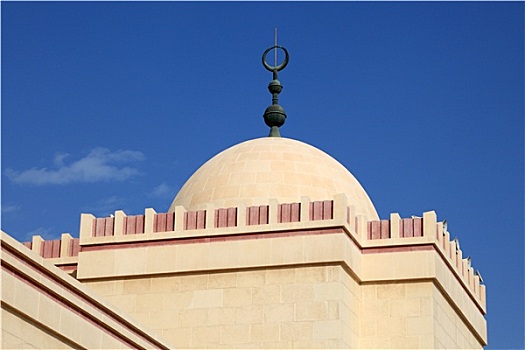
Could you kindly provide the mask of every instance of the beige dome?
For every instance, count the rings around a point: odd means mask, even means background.
[[[175,206],[183,206],[188,210],[203,210],[209,202],[218,207],[233,207],[244,201],[247,206],[268,204],[270,199],[275,198],[281,203],[299,202],[302,196],[307,196],[312,200],[323,200],[332,199],[335,194],[346,193],[350,204],[355,206],[357,212],[365,215],[368,220],[377,220],[378,216],[373,204],[364,189],[350,172],[336,160],[319,149],[299,141],[285,138],[265,137],[240,143],[223,151],[212,158],[198,169],[187,181],[181,189],[171,205],[169,211],[174,211]]]

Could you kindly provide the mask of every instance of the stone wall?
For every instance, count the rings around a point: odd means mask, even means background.
[[[339,348],[357,347],[358,341],[358,286],[341,266],[330,266],[288,267],[190,275],[159,276],[111,281],[85,282],[88,286],[114,304],[126,311],[133,317],[159,332],[162,336],[179,348]]]

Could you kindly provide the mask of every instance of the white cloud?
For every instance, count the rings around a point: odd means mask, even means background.
[[[94,214],[98,216],[105,216],[115,212],[115,210],[123,210],[122,206],[123,206],[125,201],[121,198],[117,196],[113,196],[98,200],[95,204],[83,209]]]
[[[1,211],[3,214],[15,212],[20,210],[22,208],[18,205],[2,205],[1,207]]]
[[[122,166],[123,163],[130,163],[144,160],[144,156],[142,152],[129,150],[119,150],[113,152],[105,148],[95,148],[85,157],[67,164],[64,160],[70,155],[66,154],[57,154],[54,159],[55,169],[41,168],[33,168],[22,171],[18,171],[11,169],[6,169],[5,174],[11,181],[21,184],[43,185],[50,184],[65,184],[82,182],[119,181],[125,180],[139,174],[139,172],[136,168],[128,166]]]
[[[38,235],[47,240],[50,239],[57,239],[55,238],[57,237],[53,238],[52,231],[52,230],[53,229],[49,228],[40,227],[28,233],[27,234],[26,236],[28,241],[31,241],[32,237]]]
[[[152,196],[157,197],[163,198],[170,197],[174,197],[176,193],[175,192],[174,188],[171,187],[164,183],[161,184],[155,187],[151,193]]]

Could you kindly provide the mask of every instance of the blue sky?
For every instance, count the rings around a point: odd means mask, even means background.
[[[232,2],[228,3],[169,2],[146,3],[132,2],[5,2],[1,2],[2,229],[23,242],[38,233],[47,239],[58,238],[63,231],[78,236],[80,212],[103,216],[122,209],[128,214],[141,214],[147,206],[164,213],[187,178],[205,161],[221,150],[242,141],[268,135],[261,115],[272,100],[266,88],[272,75],[261,66],[261,53],[273,43],[274,26],[279,28],[279,42],[290,51],[290,64],[278,75],[284,87],[279,100],[289,116],[280,134],[312,144],[335,157],[355,175],[367,191],[382,218],[395,211],[406,217],[435,209],[439,220],[447,219],[452,237],[458,235],[464,255],[471,255],[474,268],[479,269],[487,286],[488,302],[489,349],[524,348],[524,2],[421,2],[417,3],[351,2]]]

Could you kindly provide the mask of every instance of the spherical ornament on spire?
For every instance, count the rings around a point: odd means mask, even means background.
[[[269,136],[272,137],[280,137],[279,127],[283,125],[287,117],[285,111],[278,103],[278,94],[282,91],[283,87],[278,78],[278,72],[286,67],[290,58],[287,50],[283,47],[275,45],[264,52],[262,58],[263,65],[265,68],[273,73],[273,80],[271,80],[268,86],[268,90],[272,95],[272,104],[265,111],[263,117],[266,124],[271,128]],[[266,62],[266,56],[272,49],[275,50],[280,49],[284,51],[285,55],[284,62],[279,65],[271,66]]]

